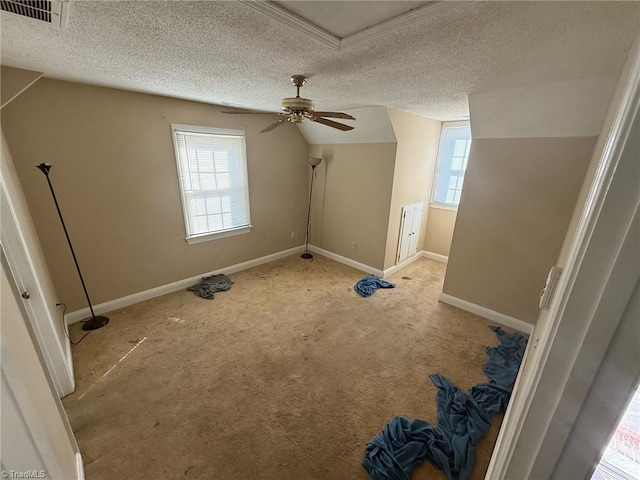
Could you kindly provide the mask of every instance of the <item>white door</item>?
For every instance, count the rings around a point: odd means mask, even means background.
[[[419,235],[422,219],[423,209],[423,205],[422,203],[414,205],[412,218],[411,229],[411,234],[409,240],[409,258],[417,253]]]
[[[0,175],[0,216],[2,220],[2,227],[0,231],[0,242],[7,261],[9,270],[20,292],[29,292],[29,299],[22,302],[45,363],[51,374],[58,396],[62,397],[74,391],[75,386],[70,346],[67,340],[65,346],[61,345],[58,336],[54,322],[63,322],[62,316],[55,318],[47,307],[41,285],[18,222],[16,212],[6,187],[4,178]]]
[[[1,386],[0,467],[4,478],[84,479],[80,454],[66,415],[35,341],[17,285],[9,270],[6,258],[2,252],[1,257],[0,311],[2,319],[0,326],[1,354],[0,362]]]
[[[422,218],[423,210],[423,203],[407,205],[402,207],[402,213],[400,233],[397,260],[396,264],[399,264],[417,253],[417,249]]]

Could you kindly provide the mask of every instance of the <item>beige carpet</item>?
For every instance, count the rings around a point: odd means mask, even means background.
[[[396,289],[381,289],[368,299],[359,297],[351,287],[365,274],[320,256],[309,262],[293,256],[229,276],[236,282],[230,291],[216,294],[214,301],[203,300],[184,290],[110,313],[109,326],[93,332],[73,350],[77,381],[76,392],[63,400],[84,459],[87,480],[137,479],[278,480],[347,480],[368,478],[362,464],[365,443],[396,414],[436,422],[435,390],[428,378],[429,373],[442,373],[463,390],[483,381],[484,346],[497,344],[489,321],[436,301],[442,286],[445,265],[421,258],[389,278],[398,284]],[[495,417],[491,429],[478,446],[473,480],[483,479],[502,418]],[[417,480],[446,478],[427,463],[413,474]],[[82,334],[78,323],[72,327],[72,339]]]

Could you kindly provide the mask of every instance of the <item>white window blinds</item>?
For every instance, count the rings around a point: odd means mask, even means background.
[[[250,226],[250,215],[245,140],[245,131],[180,125],[172,125],[177,164],[184,211],[187,239],[225,232],[230,232]]]
[[[432,196],[432,202],[453,206],[457,206],[460,200],[471,142],[471,134],[470,127],[468,122],[443,123],[438,154]]]

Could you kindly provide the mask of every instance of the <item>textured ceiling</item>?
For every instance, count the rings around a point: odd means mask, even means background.
[[[1,64],[43,72],[48,77],[142,91],[219,104],[226,104],[265,110],[277,110],[281,98],[295,94],[288,77],[299,72],[311,77],[301,94],[315,100],[318,110],[346,109],[382,105],[403,109],[438,119],[453,119],[468,114],[467,94],[606,75],[618,74],[639,27],[640,2],[516,2],[496,1],[465,4],[434,17],[427,18],[383,34],[374,39],[337,50],[239,1],[79,1],[70,3],[67,27],[62,30],[27,19],[2,13]],[[367,9],[370,2],[358,1],[359,7]]]

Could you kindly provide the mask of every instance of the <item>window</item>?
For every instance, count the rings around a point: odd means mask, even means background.
[[[172,124],[172,129],[184,214],[187,240],[190,244],[237,234],[250,232],[250,218],[245,139],[245,131]]]
[[[443,123],[438,152],[432,196],[432,204],[453,208],[457,208],[460,200],[471,142],[471,134],[469,122],[449,122]]]

